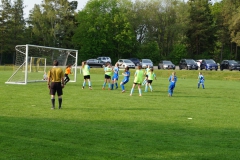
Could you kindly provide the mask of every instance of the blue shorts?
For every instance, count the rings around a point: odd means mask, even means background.
[[[117,81],[118,79],[118,75],[113,75],[112,80],[116,79]]]

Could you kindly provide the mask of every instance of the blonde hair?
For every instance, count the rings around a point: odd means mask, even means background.
[[[172,72],[171,82],[172,81],[174,81],[174,77],[175,79],[176,72]]]

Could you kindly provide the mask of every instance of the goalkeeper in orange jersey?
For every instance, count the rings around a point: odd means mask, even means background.
[[[64,81],[65,85],[69,82],[70,79],[68,75],[71,74],[71,65],[68,65],[65,70],[65,77]]]

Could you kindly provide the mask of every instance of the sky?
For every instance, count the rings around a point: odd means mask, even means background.
[[[24,17],[28,17],[30,9],[31,10],[32,10],[35,4],[41,4],[43,0],[23,0],[25,6],[26,6],[24,10],[24,15],[25,13]],[[78,6],[77,10],[79,10],[83,9],[88,1],[89,0],[69,0],[69,2],[74,1],[78,1]]]

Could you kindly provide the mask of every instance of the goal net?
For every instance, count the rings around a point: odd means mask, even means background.
[[[36,82],[47,81],[44,77],[45,74],[51,69],[53,64],[53,60],[58,60],[58,66],[62,68],[65,72],[65,69],[67,65],[71,65],[72,67],[72,74],[68,76],[70,77],[70,82],[76,82],[77,66],[78,50],[59,48],[50,47],[33,45],[26,44],[28,45],[17,45],[15,48],[16,52],[16,56],[13,74],[11,76],[5,83],[8,84],[26,84],[29,82]]]

